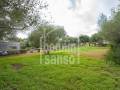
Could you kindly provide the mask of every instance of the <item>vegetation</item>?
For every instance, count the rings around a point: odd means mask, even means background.
[[[114,11],[109,19],[103,13],[98,20],[98,24],[100,28],[97,33],[94,34],[90,37],[86,35],[81,35],[78,37],[72,37],[67,34],[62,26],[58,26],[52,25],[45,21],[41,17],[41,9],[46,8],[47,6],[46,1],[44,4],[43,0],[0,0],[0,40],[9,40],[16,41],[21,43],[21,55],[17,54],[18,55],[4,56],[0,56],[0,90],[119,90],[120,88],[120,30],[120,9]],[[27,28],[32,29],[27,39],[21,39],[16,36],[19,31],[24,31],[29,29]],[[110,51],[107,47],[103,47],[106,44],[103,42],[107,42],[111,46]],[[111,65],[107,64],[105,60],[105,56],[107,57],[107,61],[114,63],[116,65]],[[0,50],[0,53],[7,53],[3,55],[7,55],[8,50]],[[40,52],[33,53],[32,49]],[[59,51],[57,46],[61,46],[60,47]],[[14,45],[10,47],[15,48]],[[101,47],[96,47],[100,45]]]
[[[36,1],[38,0],[28,0],[30,1],[26,0],[0,0],[0,40],[5,39],[10,39],[16,36],[16,34],[18,31],[19,30],[21,31],[26,29],[28,27],[38,25],[36,24],[40,23],[40,13],[41,9],[45,8],[46,7],[48,6],[42,1],[40,0]]]
[[[111,19],[106,21],[102,26],[101,29],[102,31],[101,32],[104,37],[108,42],[109,40],[109,42],[111,45],[111,49],[109,53],[108,54],[107,60],[114,62],[116,64],[120,64],[120,50],[119,52],[120,48],[120,32],[119,34],[120,30],[119,27],[120,29],[120,11],[118,10],[119,11],[115,11],[113,14]]]
[[[92,35],[90,39],[90,42],[96,46],[104,46],[104,42],[103,44],[104,39],[103,38],[100,34],[101,33],[96,33]]]
[[[61,40],[64,36],[65,38],[66,33],[63,27],[50,25],[43,25],[45,26],[41,26],[38,28],[39,29],[34,31],[30,34],[29,39],[32,47],[39,48],[39,47],[44,48],[40,46],[44,46],[45,48],[45,44],[47,46],[48,45],[52,45],[50,44],[54,45],[60,41],[60,38]]]
[[[61,44],[66,44],[64,43],[69,44],[78,44],[78,42],[79,38],[75,37],[72,37],[67,35],[61,40]]]
[[[1,70],[0,77],[0,89],[3,90],[44,90],[61,90],[59,89],[66,90],[98,90],[96,89],[103,90],[119,90],[120,86],[120,68],[115,66],[108,66],[103,59],[98,59],[94,57],[84,56],[85,55],[80,56],[80,63],[78,64],[50,64],[44,65],[46,64],[40,64],[40,58],[39,54],[27,54],[25,55],[13,56],[1,57],[0,60],[0,72]],[[104,48],[92,47],[83,47],[79,49],[81,53],[86,52],[92,52],[96,51],[98,52],[101,51],[99,50],[104,51]]]
[[[101,15],[100,13],[100,16],[98,20],[98,25],[101,27],[107,20],[107,16],[102,13]]]
[[[90,39],[89,36],[85,35],[81,35],[79,38],[80,42],[84,44],[88,43]]]

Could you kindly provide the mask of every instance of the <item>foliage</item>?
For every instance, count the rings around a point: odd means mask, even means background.
[[[19,40],[21,47],[21,49],[27,49],[31,47],[30,43],[28,39],[21,39]]]
[[[118,46],[112,46],[111,49],[107,55],[107,59],[109,62],[107,63],[115,64],[119,64],[120,66],[120,45],[116,45]]]
[[[96,33],[92,35],[90,39],[90,42],[95,43],[97,43],[102,46],[103,44],[104,39],[103,38],[100,33]]]
[[[102,13],[99,18],[98,21],[98,25],[101,27],[107,20],[107,16]]]
[[[66,33],[63,27],[50,25],[43,25],[45,26],[41,26],[36,30],[34,31],[30,34],[29,39],[30,41],[32,46],[38,48],[39,48],[41,44],[43,46],[48,45],[53,44],[53,45],[60,41],[62,37],[63,38],[66,34]]]
[[[46,3],[45,5],[41,0],[0,0],[0,39],[3,39],[7,37],[10,38],[10,36],[15,35],[18,30],[23,30],[27,27],[32,26],[32,25],[37,23],[40,22],[40,10],[45,7],[46,7]],[[37,11],[36,9],[37,7]]]
[[[112,19],[107,21],[102,27],[102,33],[105,39],[107,40],[112,44],[119,44],[120,42],[120,32],[119,34],[120,30],[119,27],[120,29],[120,11],[118,12],[117,12],[114,14]]]
[[[120,64],[120,52],[119,54],[120,46],[120,11],[119,10],[115,12],[114,12],[111,19],[106,21],[102,26],[101,29],[103,30],[101,32],[105,39],[109,41],[111,45],[111,49],[108,55],[107,59],[112,61],[117,64]]]
[[[67,36],[63,38],[61,42],[61,43],[66,44],[64,43],[69,44],[78,44],[78,38],[74,37]]]
[[[90,39],[89,36],[85,35],[81,35],[79,38],[79,39],[81,43],[85,43],[89,42]]]

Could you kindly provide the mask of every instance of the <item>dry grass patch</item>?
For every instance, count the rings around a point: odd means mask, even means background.
[[[85,52],[80,53],[81,56],[90,57],[101,59],[105,58],[105,57],[107,53],[108,49],[103,49],[105,50],[98,50]]]

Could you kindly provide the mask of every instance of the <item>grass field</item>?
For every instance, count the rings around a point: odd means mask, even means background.
[[[80,54],[79,59],[80,63],[78,64],[40,64],[40,57],[38,53],[34,54],[29,54],[12,56],[0,57],[0,90],[120,90],[120,67],[118,66],[109,66],[109,65],[105,63],[104,56],[108,49],[107,48],[93,47],[81,47],[80,49],[79,47]]]

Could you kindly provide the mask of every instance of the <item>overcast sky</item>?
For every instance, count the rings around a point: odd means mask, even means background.
[[[68,35],[73,36],[78,36],[82,34],[85,34],[90,35],[97,32],[98,28],[97,24],[98,16],[99,16],[101,12],[102,13],[107,14],[105,15],[110,16],[111,12],[111,8],[116,7],[117,7],[118,3],[118,0],[47,0],[49,6],[48,7],[47,11],[46,11],[47,13],[45,14],[49,13],[47,16],[46,14],[47,18],[45,19],[50,20],[51,20],[51,16],[52,18],[52,23],[56,25],[59,25],[64,26],[65,29],[68,34]],[[23,35],[19,34],[20,37],[23,37]]]
[[[64,27],[65,29],[69,35],[74,36],[79,36],[81,34],[85,34],[90,35],[96,32],[97,32],[98,27],[97,25],[98,15],[99,17],[100,13],[102,13],[106,14],[108,17],[111,13],[111,8],[116,7],[118,5],[118,1],[116,0],[47,0],[49,5],[48,9],[51,14],[54,24],[59,25],[65,26]]]

